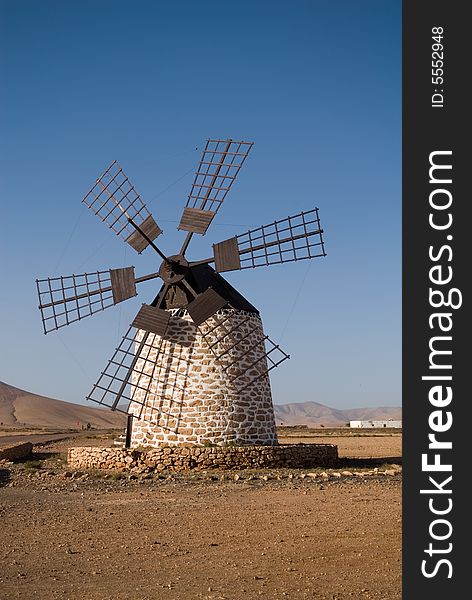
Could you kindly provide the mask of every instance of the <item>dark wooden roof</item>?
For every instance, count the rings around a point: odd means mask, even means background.
[[[191,267],[189,273],[185,278],[190,285],[196,292],[201,293],[211,288],[226,300],[233,309],[242,310],[259,314],[259,311],[232,286],[208,264],[202,264]],[[165,309],[185,307],[193,298],[191,294],[181,285],[178,284],[171,287],[167,293],[161,307]]]

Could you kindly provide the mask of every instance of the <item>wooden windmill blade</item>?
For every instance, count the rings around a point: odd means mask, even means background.
[[[115,159],[97,180],[95,184],[82,200],[104,223],[133,248],[136,252],[140,253],[154,241],[162,232],[139,195]]]
[[[272,341],[270,337],[266,335],[264,339],[265,352],[254,360],[251,364],[246,367],[244,371],[233,378],[233,381],[237,380],[238,385],[236,393],[240,394],[249,387],[253,385],[257,381],[263,377],[267,377],[269,372],[280,365],[285,361],[290,359],[290,355],[281,349],[279,345]],[[258,375],[247,377],[247,381],[242,381],[242,377],[244,377],[248,371],[251,371],[258,367],[258,366],[261,361],[265,361],[264,368],[260,371]]]
[[[36,280],[39,304],[45,334],[85,318],[137,295],[136,284],[159,277],[157,273],[135,278],[134,267],[122,268],[91,272],[78,275],[62,276]]]
[[[198,166],[186,206],[184,209],[178,229],[192,233],[205,234],[209,226],[224,200],[247,157],[253,145],[253,142],[213,139],[209,139],[206,143],[201,160]]]
[[[199,330],[216,360],[223,366],[223,371],[229,375],[229,382],[235,385],[235,394],[239,394],[261,378],[266,377],[271,370],[291,357],[286,353],[265,334],[261,328],[245,327],[246,323],[250,320],[249,316],[234,325],[231,320],[231,313],[224,315],[215,315],[206,322],[204,327],[199,327]]]
[[[186,308],[190,316],[197,327],[201,325],[220,310],[222,308],[227,305],[227,301],[210,287],[206,291],[200,294],[196,295],[194,300],[188,304]]]
[[[181,356],[177,362],[172,350],[173,345],[167,342],[165,338],[147,329],[140,329],[135,322],[129,328],[101,375],[86,398],[101,405],[151,421],[157,420],[161,415],[155,400],[155,390],[158,385],[161,393],[171,398],[171,403],[178,404],[184,399],[185,385],[180,385],[179,381],[185,377],[185,370],[191,362]]]
[[[318,208],[309,211],[300,213],[233,237],[213,245],[215,267],[217,272],[246,269],[326,256]]]

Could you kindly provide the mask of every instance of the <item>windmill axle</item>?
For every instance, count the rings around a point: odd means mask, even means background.
[[[188,272],[189,268],[188,262],[182,254],[167,257],[162,263],[159,270],[159,275],[165,283],[172,284],[179,282],[185,277]]]

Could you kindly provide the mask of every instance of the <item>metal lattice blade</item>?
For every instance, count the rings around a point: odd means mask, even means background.
[[[140,253],[156,238],[163,232],[152,217],[141,198],[118,163],[114,161],[110,166],[97,180],[95,184],[82,200],[89,208],[119,236],[127,242],[136,252]],[[133,222],[138,228],[134,227]]]
[[[189,370],[189,361],[176,355],[174,344],[155,334],[130,326],[107,366],[86,399],[116,410],[153,422],[163,417],[159,400],[152,391],[158,387],[161,394],[174,403],[179,404],[183,401],[185,390],[184,386],[178,384],[182,379],[182,374]]]
[[[45,334],[58,329],[108,308],[137,295],[136,284],[158,277],[157,272],[135,279],[134,266],[117,269],[43,279],[36,280],[41,314]]]
[[[318,207],[307,212],[303,212],[252,230],[219,243],[213,246],[215,267],[217,272],[258,267],[326,256],[319,216]]]
[[[252,142],[213,139],[207,141],[195,177],[178,229],[194,233],[204,234],[220,207],[231,187],[253,145]]]
[[[245,323],[249,320],[249,316],[235,325],[231,323],[232,313],[219,314],[208,320],[199,330],[217,361],[223,366],[223,370],[228,373],[231,382],[235,384],[237,395],[262,377],[266,376],[271,370],[290,358],[287,354],[264,333],[261,327],[249,329],[243,333]]]

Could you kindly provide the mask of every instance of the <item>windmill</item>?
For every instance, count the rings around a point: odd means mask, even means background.
[[[317,208],[256,228],[214,244],[212,257],[196,261],[187,261],[186,253],[193,236],[205,234],[225,199],[254,143],[210,138],[206,143],[178,228],[187,233],[178,254],[166,256],[155,243],[162,231],[118,163],[114,161],[83,198],[85,205],[139,254],[149,247],[159,255],[161,262],[157,272],[137,277],[133,266],[77,275],[36,280],[44,333],[56,330],[137,295],[137,285],[158,278],[163,283],[153,301],[141,307],[87,399],[132,416],[129,420],[131,446],[145,445],[217,443],[276,444],[277,440],[269,377],[269,372],[290,357],[264,333],[258,310],[221,276],[223,272],[247,269],[325,256],[323,237]]]

